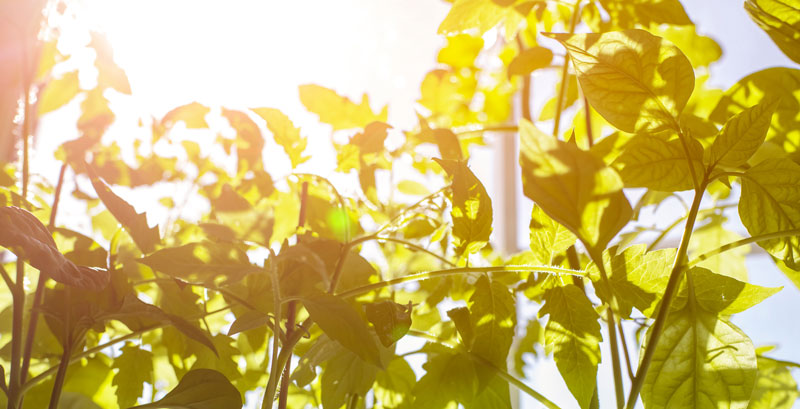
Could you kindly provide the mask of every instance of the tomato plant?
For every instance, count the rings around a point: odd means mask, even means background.
[[[525,354],[543,353],[553,360],[577,408],[597,408],[603,394],[613,397],[618,408],[634,408],[640,398],[645,408],[790,408],[799,395],[791,370],[799,364],[771,358],[731,321],[731,316],[755,306],[780,290],[748,283],[743,247],[755,244],[800,288],[800,69],[777,67],[749,74],[726,91],[707,87],[708,66],[722,54],[713,39],[698,34],[679,0],[621,1],[455,0],[439,30],[448,40],[420,87],[418,125],[408,130],[388,124],[388,108],[375,109],[366,96],[358,102],[317,84],[299,87],[301,104],[331,129],[337,174],[352,181],[345,187],[325,175],[302,172],[313,139],[274,106],[240,110],[190,103],[141,123],[152,138],[132,141],[107,137],[115,118],[107,93],[130,94],[130,85],[101,34],[92,33],[97,82],[83,90],[76,71],[55,70],[66,60],[52,41],[35,43],[38,66],[21,64],[21,89],[23,114],[0,129],[18,127],[22,155],[5,163],[0,178],[0,244],[5,250],[0,269],[6,288],[0,300],[2,400],[8,408],[240,408],[247,400],[264,408],[511,408],[511,387],[551,409],[560,407],[524,375]],[[518,140],[523,194],[535,203],[530,220],[530,248],[508,256],[491,247],[494,206],[486,188],[470,167],[470,154],[493,131]],[[80,98],[79,138],[62,143],[55,153],[60,169],[54,180],[35,176],[48,167],[30,160],[30,138],[38,118]],[[745,10],[791,60],[800,63],[800,5],[796,1],[746,0]],[[549,98],[540,112],[531,112],[533,73],[550,70],[561,78]],[[661,203],[687,197],[686,212],[665,228],[649,228],[643,213],[659,214]],[[614,390],[598,389],[598,364],[603,358],[612,363]],[[156,226],[152,210],[138,203],[146,195],[159,197],[166,219]],[[86,220],[57,218],[65,194]],[[663,244],[666,236],[683,228],[676,249]],[[271,160],[279,149],[289,160],[282,170]],[[521,97],[522,119],[512,119],[513,100]],[[419,349],[397,348],[411,338],[425,341]],[[483,46],[490,30],[500,37],[496,47]],[[740,222],[750,235],[741,238],[729,225]],[[540,305],[532,318],[519,310],[530,303]],[[480,64],[489,57],[501,64]]]

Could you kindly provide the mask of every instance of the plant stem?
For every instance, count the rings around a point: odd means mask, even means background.
[[[19,407],[21,394],[20,388],[21,354],[21,344],[23,333],[23,314],[25,301],[25,297],[23,284],[24,276],[24,261],[18,257],[16,279],[14,286],[11,290],[12,298],[12,329],[11,352],[8,405],[8,409],[15,409]]]
[[[532,122],[531,108],[530,104],[532,75],[528,74],[523,76],[523,81],[521,95],[521,113],[523,118],[527,120]]]
[[[707,180],[702,182],[695,191],[695,195],[688,215],[679,247],[671,271],[670,276],[661,301],[655,321],[651,329],[651,334],[648,338],[640,364],[631,386],[627,402],[626,409],[634,409],[646,375],[653,358],[656,347],[664,329],[671,303],[674,297],[684,269],[684,264],[687,257],[687,250],[707,182]]]
[[[384,241],[397,243],[414,250],[425,253],[435,258],[444,264],[455,267],[456,264],[437,254],[425,248],[405,240],[395,238],[387,237],[375,237],[374,240],[379,241]]]
[[[622,383],[622,376],[616,329],[616,323],[614,311],[618,304],[609,281],[601,253],[601,255],[592,257],[600,273],[602,281],[610,291],[611,295],[606,312],[607,314],[607,325],[609,337],[609,346],[612,358],[612,368],[614,377],[615,393],[618,409],[623,409],[625,402],[624,390]]]
[[[29,323],[26,335],[22,359],[20,377],[21,375],[20,383],[23,384],[28,380],[28,372],[31,358],[33,342],[38,323],[39,309],[43,296],[46,280],[46,274],[40,272],[33,300],[33,305],[30,311]],[[48,224],[48,227],[51,231],[55,226],[55,222],[65,175],[67,164],[65,163],[61,166],[55,191]]]
[[[718,248],[700,255],[688,262],[687,267],[693,266],[705,260],[730,250],[749,244],[772,239],[800,236],[800,229],[793,229],[791,230],[781,231],[754,236],[742,239],[734,242],[728,243]]]
[[[52,391],[49,405],[49,409],[58,409],[58,404],[66,377],[66,373],[70,363],[71,345],[71,341],[67,340],[64,346],[64,350],[61,359],[59,363],[57,372]]]
[[[553,136],[557,139],[559,138],[561,115],[567,88],[569,58],[567,53],[564,58],[561,76],[561,81],[557,98],[557,99],[553,132]],[[577,23],[577,17],[580,11],[580,1],[577,1],[574,5],[574,9],[571,18],[569,30],[570,34],[574,33]]]
[[[630,355],[624,333],[624,330],[622,324],[622,320],[617,321],[617,328],[619,332],[620,338],[620,343],[622,347],[624,354],[628,375],[630,380],[633,380],[634,375],[633,373]]]
[[[480,128],[476,129],[472,129],[454,132],[458,136],[480,133],[489,132],[518,132],[518,126],[508,125],[510,126],[497,126]]]

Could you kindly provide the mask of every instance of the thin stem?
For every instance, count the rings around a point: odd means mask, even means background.
[[[15,285],[13,281],[7,272],[2,264],[0,264],[0,274],[11,292],[12,291],[14,290]]]
[[[510,126],[498,126],[464,130],[455,132],[456,136],[461,136],[480,133],[491,132],[518,132],[518,126]]]
[[[58,368],[49,404],[49,409],[58,409],[58,404],[66,377],[66,373],[70,363],[70,356],[71,348],[70,341],[66,343]]]
[[[491,267],[466,267],[437,270],[409,275],[366,285],[348,290],[335,295],[344,298],[348,298],[353,297],[367,293],[371,291],[402,283],[453,275],[476,273],[513,272],[540,272],[581,277],[585,276],[584,272],[565,268],[550,266],[495,266]]]
[[[415,244],[402,239],[393,238],[389,237],[375,237],[374,240],[379,241],[383,241],[392,242],[396,243],[401,244],[411,249],[421,252],[425,253],[432,256],[441,262],[447,265],[455,267],[456,264],[437,254],[425,248]]]
[[[591,108],[585,95],[583,95],[583,99],[585,116],[585,120],[588,143],[590,148],[594,146],[594,139],[592,127],[591,114]]]
[[[270,261],[270,268],[269,272],[273,287],[273,311],[275,311],[275,329],[273,336],[271,368],[270,367],[268,382],[262,402],[261,409],[266,409],[271,407],[277,387],[281,369],[285,366],[288,359],[281,363],[280,356],[284,355],[282,349],[279,356],[279,341],[281,340],[280,331],[280,326],[282,310],[280,289],[278,273],[273,264],[273,260],[276,258],[274,253],[270,250],[271,254]],[[291,337],[287,336],[285,342],[282,343],[285,349]]]
[[[793,229],[791,230],[781,231],[754,236],[742,239],[734,242],[728,243],[718,248],[700,255],[688,262],[687,267],[693,266],[705,260],[720,254],[739,247],[750,244],[773,239],[800,236],[800,229]]]
[[[558,139],[560,130],[561,115],[565,97],[568,86],[567,82],[568,76],[569,58],[565,55],[561,76],[561,81],[557,98],[555,119],[554,121],[553,136]],[[574,4],[574,9],[571,18],[569,32],[570,34],[574,33],[577,22],[577,17],[580,11],[580,0]]]
[[[32,351],[33,342],[35,335],[38,322],[39,311],[43,296],[47,275],[40,272],[33,300],[33,306],[30,311],[29,323],[26,335],[21,366],[21,385],[27,381]],[[60,169],[55,191],[48,224],[48,228],[52,230],[55,226],[56,217],[67,166],[66,161]]]
[[[689,243],[707,182],[705,180],[697,189],[688,215],[679,247],[671,271],[670,276],[661,301],[655,321],[651,329],[651,334],[648,338],[640,364],[631,386],[627,402],[626,409],[634,409],[646,375],[653,358],[656,347],[664,329],[671,303],[674,297],[683,272]]]
[[[609,337],[609,346],[612,358],[612,368],[614,377],[615,393],[618,408],[621,409],[624,407],[625,401],[624,391],[622,383],[622,376],[619,352],[616,331],[616,323],[615,316],[613,311],[617,306],[616,298],[612,290],[611,295],[606,312],[608,321],[607,325]],[[592,257],[600,273],[602,280],[610,291],[612,288],[610,284],[602,257]]]
[[[634,375],[633,372],[630,355],[627,344],[622,324],[622,320],[617,321],[617,328],[619,332],[620,338],[620,342],[624,353],[627,370],[630,380],[633,380]]]
[[[21,394],[20,388],[21,354],[21,344],[23,333],[23,314],[25,301],[25,297],[23,284],[24,276],[24,261],[18,257],[16,280],[14,286],[11,290],[12,298],[12,329],[9,392],[8,400],[9,404],[9,409],[13,409],[19,407]]]
[[[394,225],[402,216],[412,210],[426,202],[436,197],[443,192],[450,188],[450,185],[447,185],[421,199],[417,202],[407,207],[402,210],[389,221],[376,231],[373,235],[377,236],[380,233]]]

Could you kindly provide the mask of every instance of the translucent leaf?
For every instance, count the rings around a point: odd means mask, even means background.
[[[544,133],[524,119],[520,124],[520,159],[524,194],[531,199],[556,221],[571,231],[593,252],[598,256],[616,234],[628,223],[633,211],[622,190],[622,181],[617,173],[592,154],[581,150],[573,144],[562,142]]]
[[[600,0],[600,3],[609,15],[610,21],[611,29],[620,28],[632,28],[636,26],[648,27],[652,25],[670,24],[671,25],[691,25],[692,23],[679,0]]]
[[[467,34],[459,34],[447,37],[447,45],[440,50],[437,57],[438,62],[449,65],[455,68],[463,68],[472,66],[475,59],[482,49],[484,44],[483,39],[479,36],[474,36]]]
[[[414,402],[412,407],[422,409],[444,409],[449,403],[454,401],[465,404],[471,401],[477,393],[478,385],[475,366],[468,354],[459,354],[443,353],[434,356],[422,365],[426,372],[419,380],[413,389]]]
[[[261,169],[262,155],[264,144],[263,136],[257,125],[245,112],[223,108],[221,113],[228,121],[237,134],[235,142],[236,150],[238,158],[238,171]]]
[[[552,61],[553,56],[552,51],[546,48],[537,46],[532,48],[522,50],[508,65],[508,76],[510,77],[514,75],[529,75],[535,70],[549,66]]]
[[[488,243],[492,229],[493,214],[491,201],[485,188],[480,181],[467,166],[465,162],[451,160],[435,159],[440,166],[445,170],[452,179],[452,206],[451,215],[453,222],[454,245],[458,256],[477,252]]]
[[[302,155],[308,144],[306,138],[300,135],[300,128],[295,127],[291,120],[278,109],[270,108],[253,108],[252,110],[261,117],[266,120],[268,129],[272,132],[274,140],[282,147],[289,157],[293,168],[306,161],[311,157]]]
[[[691,168],[682,141],[677,139],[667,140],[660,136],[638,135],[631,140],[614,163],[619,172],[626,187],[646,187],[654,190],[669,192],[688,190],[694,187],[691,177],[692,167],[698,182],[702,179],[704,171],[702,148],[698,142],[692,139],[688,140],[687,145],[692,162]]]
[[[412,400],[411,393],[416,382],[416,375],[406,360],[398,356],[392,360],[384,371],[380,371],[376,377],[376,381],[373,390],[376,398],[380,401],[383,408],[398,408]]]
[[[130,85],[126,73],[114,61],[112,48],[110,44],[103,33],[92,31],[90,46],[96,51],[95,66],[98,71],[98,87],[110,87],[124,94],[131,94]]]
[[[179,121],[183,121],[188,129],[201,129],[208,128],[208,124],[205,119],[205,117],[210,111],[211,109],[197,102],[193,102],[188,104],[177,107],[171,110],[164,116],[160,122],[162,126],[169,128]]]
[[[380,113],[375,113],[370,106],[368,98],[365,94],[360,104],[356,104],[348,98],[340,96],[335,91],[316,85],[311,84],[299,86],[300,100],[309,111],[318,115],[321,122],[331,125],[335,131],[356,128],[363,128],[370,123],[375,121],[386,122],[388,117],[388,107],[384,107]]]
[[[745,164],[748,160],[764,142],[771,120],[772,116],[778,105],[778,99],[760,103],[735,115],[728,120],[714,141],[710,149],[709,166],[713,167],[718,165],[726,167],[738,167]]]
[[[728,276],[714,273],[707,269],[699,267],[695,267],[690,270],[694,289],[694,300],[697,305],[710,312],[722,315],[730,315],[742,312],[752,307],[778,292],[783,287],[770,288],[747,283]],[[674,308],[679,308],[687,302],[688,292],[685,284],[681,289],[672,306]]]
[[[353,352],[364,361],[380,366],[380,360],[379,351],[369,330],[366,323],[354,308],[342,299],[326,293],[319,292],[302,298],[302,302],[311,317],[329,337],[337,341],[343,346]]]
[[[645,407],[653,409],[678,407],[682,408],[715,409],[722,407],[734,409],[743,409],[747,407],[757,374],[755,350],[749,338],[736,326],[699,306],[694,300],[690,300],[682,310],[672,312],[669,316],[654,353],[650,368],[645,378],[641,394]]]
[[[118,403],[120,407],[125,408],[135,405],[138,398],[142,395],[144,382],[153,384],[153,356],[152,352],[142,349],[138,346],[132,343],[128,343],[121,348],[120,355],[116,356],[113,361],[113,366],[117,371],[112,381],[112,385],[116,386],[116,394],[118,398]]]
[[[379,368],[362,360],[359,356],[347,350],[343,350],[327,362],[321,376],[320,384],[322,405],[323,409],[338,409],[344,405],[350,395],[355,394],[364,397],[375,381]]]
[[[77,71],[73,71],[65,74],[59,78],[51,81],[46,85],[40,97],[38,105],[38,114],[42,115],[56,110],[70,102],[80,91],[80,85]]]
[[[739,206],[739,213],[742,223],[752,236],[789,230],[800,228],[800,209],[797,205],[800,201],[800,166],[788,159],[781,158],[772,160],[767,160],[747,170],[742,179],[742,191]],[[796,269],[800,268],[800,236],[796,235],[791,237],[781,238],[759,241],[757,244],[774,256],[782,260],[791,268]]]
[[[761,356],[757,357],[758,371],[758,375],[748,409],[791,409],[800,395],[797,383],[785,363]]]
[[[130,235],[133,239],[139,249],[146,254],[155,250],[156,245],[160,244],[160,237],[158,227],[149,228],[145,213],[136,213],[135,208],[115,194],[109,187],[95,172],[92,167],[87,164],[86,168],[91,180],[91,182],[98,196],[103,203]]]
[[[185,374],[176,387],[159,400],[149,404],[139,406],[131,409],[158,408],[183,409],[241,409],[243,402],[238,390],[220,372],[209,369],[193,369]]]
[[[531,252],[534,258],[534,263],[541,265],[551,265],[555,257],[565,252],[570,246],[574,245],[577,239],[573,233],[563,226],[552,219],[538,206],[534,205],[529,226],[530,234],[530,246]]]
[[[479,36],[506,20],[510,20],[507,23],[508,27],[513,27],[514,22],[520,23],[523,18],[513,7],[504,7],[491,0],[456,0],[449,12],[438,28],[438,34],[452,34],[467,31],[476,31]],[[513,37],[513,30],[506,29],[506,39]]]
[[[718,218],[713,218],[709,223],[698,228],[693,232],[689,247],[689,256],[694,257],[715,250],[722,246],[744,238],[735,232],[725,228],[723,223],[726,219]],[[709,269],[717,273],[729,276],[741,281],[747,281],[747,269],[745,263],[745,257],[750,251],[749,246],[741,246],[704,260],[696,265]]]
[[[556,365],[568,388],[583,409],[588,408],[596,388],[597,366],[601,359],[599,344],[602,339],[599,316],[582,290],[572,284],[559,287],[555,287],[547,291],[544,296],[545,302],[539,313],[540,316],[550,315],[545,331],[546,351],[553,354]]]
[[[507,356],[515,334],[516,316],[515,301],[510,291],[504,284],[497,280],[490,280],[485,276],[481,276],[475,284],[475,291],[469,301],[470,316],[474,335],[470,348],[471,352],[485,359],[502,370],[506,368]]]
[[[765,31],[784,54],[795,62],[800,64],[800,2],[796,0],[747,0],[744,4],[745,9],[753,20]]]
[[[600,34],[548,34],[564,45],[572,60],[582,89],[592,106],[612,125],[626,132],[654,131],[666,128],[678,128],[677,119],[690,97],[695,83],[693,70],[689,61],[678,48],[668,41],[642,30],[634,29]]]
[[[185,279],[192,282],[198,282],[213,283],[216,276],[223,276],[226,280],[231,282],[236,281],[248,273],[258,271],[258,267],[251,265],[246,254],[242,249],[230,244],[206,241],[199,243],[192,243],[176,247],[164,248],[138,260],[140,262],[156,270],[173,277]]]

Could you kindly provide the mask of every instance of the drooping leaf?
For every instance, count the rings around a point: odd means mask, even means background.
[[[205,117],[210,111],[211,109],[197,102],[193,102],[175,108],[169,111],[160,121],[161,126],[167,128],[171,128],[176,122],[183,121],[188,129],[201,129],[208,128],[208,124],[205,119]]]
[[[654,190],[669,192],[688,190],[694,187],[691,177],[693,168],[695,177],[698,183],[702,178],[704,171],[702,146],[696,140],[690,139],[684,149],[684,143],[677,139],[667,140],[660,136],[651,136],[641,135],[633,138],[622,153],[614,163],[626,187],[646,187]],[[691,158],[691,166],[688,158]],[[689,155],[687,159],[687,149]]]
[[[176,387],[159,400],[149,404],[138,406],[132,409],[158,408],[183,409],[241,409],[243,402],[239,392],[223,374],[211,369],[194,369],[185,374]]]
[[[307,145],[307,139],[300,135],[300,128],[294,126],[292,122],[287,116],[277,109],[271,108],[253,108],[252,110],[266,121],[268,129],[272,132],[274,140],[282,147],[289,157],[293,168],[295,168],[300,164],[305,162],[311,157],[302,155]]]
[[[38,106],[38,113],[40,116],[56,110],[70,102],[80,91],[80,85],[77,71],[72,71],[61,76],[60,78],[50,81],[45,87],[40,98]]]
[[[612,291],[615,297],[618,309],[615,313],[624,318],[630,317],[631,309],[635,307],[648,317],[652,314],[668,281],[670,269],[675,257],[676,249],[665,249],[648,252],[645,245],[633,245],[619,252],[617,246],[604,251],[603,260],[608,281],[602,280],[599,270],[594,263],[587,267],[587,273],[595,285],[597,296],[610,305]]]
[[[599,254],[611,240],[628,222],[632,214],[632,209],[622,190],[623,186],[618,174],[591,153],[581,150],[573,144],[563,142],[543,133],[528,121],[522,120],[520,124],[520,159],[524,194],[531,199],[556,221],[574,233],[587,247],[592,252]]]
[[[242,278],[246,274],[257,271],[258,267],[251,264],[244,250],[234,245],[205,241],[198,243],[191,243],[176,247],[164,248],[138,260],[140,262],[156,270],[177,278],[185,279],[191,282],[213,283],[215,277],[222,276],[228,281],[232,282]]]
[[[720,408],[743,409],[747,407],[757,375],[755,350],[749,338],[736,326],[706,309],[694,299],[688,299],[682,309],[670,313],[652,359],[650,368],[645,378],[641,394],[644,405],[648,408],[664,408],[681,407],[703,409]]]
[[[758,356],[757,360],[758,370],[758,375],[748,409],[791,409],[800,395],[797,383],[785,363],[762,356]]]
[[[592,106],[612,125],[626,132],[655,131],[667,128],[678,128],[677,119],[688,101],[694,87],[694,73],[690,62],[677,47],[665,40],[642,30],[633,29],[620,32],[611,32],[600,34],[549,34],[566,47],[575,68],[582,89]]]
[[[143,389],[143,383],[153,383],[153,353],[143,349],[138,346],[128,342],[126,345],[122,347],[120,355],[114,358],[113,363],[113,368],[117,370],[111,384],[116,386],[116,393],[120,407],[125,408],[135,405],[138,398],[142,395]]]
[[[737,167],[743,165],[756,151],[763,144],[772,116],[778,105],[778,99],[760,103],[735,115],[728,120],[714,141],[710,149],[709,167],[713,167],[718,165],[726,167]]]
[[[364,320],[352,306],[340,298],[320,291],[306,296],[301,301],[311,317],[329,337],[337,341],[343,346],[353,352],[364,361],[380,366],[379,350]]]
[[[85,166],[94,188],[98,196],[106,207],[131,236],[139,249],[145,254],[153,252],[161,240],[158,229],[158,227],[149,227],[145,213],[137,213],[133,207],[113,192],[107,184],[98,176],[90,165],[86,164]]]
[[[747,170],[742,179],[742,191],[739,206],[739,214],[742,222],[752,236],[789,230],[800,228],[800,209],[797,205],[800,201],[800,166],[789,159],[780,158],[772,160],[766,160]],[[796,269],[800,268],[800,235],[794,235],[789,237],[759,241],[758,244],[774,256],[782,260],[791,268]]]
[[[374,121],[386,122],[388,118],[388,108],[384,107],[380,113],[375,113],[370,106],[368,97],[364,95],[360,104],[356,104],[348,98],[339,95],[334,91],[317,85],[309,84],[299,86],[300,99],[306,109],[318,115],[321,122],[331,125],[335,131],[356,128],[362,128]]]
[[[385,347],[389,347],[404,336],[411,327],[412,322],[411,317],[412,308],[411,305],[402,305],[392,301],[387,300],[378,302],[372,303],[366,305],[366,316],[369,322],[373,324],[379,339]]]
[[[543,265],[551,265],[556,256],[565,252],[570,246],[574,245],[577,239],[574,234],[562,225],[556,222],[552,219],[538,206],[534,205],[529,226],[530,234],[530,248],[536,264]]]
[[[454,243],[457,255],[469,254],[477,252],[487,244],[492,230],[492,203],[484,186],[468,167],[465,162],[451,160],[435,159],[440,166],[445,170],[452,179],[452,205],[451,216],[453,220],[453,229]]]
[[[552,353],[560,373],[570,391],[582,409],[588,408],[595,392],[597,380],[597,366],[601,359],[599,343],[602,339],[599,316],[582,290],[571,284],[550,289],[544,293],[545,303],[539,312],[539,316],[550,315],[545,328],[546,351]]]
[[[796,0],[747,0],[744,4],[745,9],[753,20],[765,31],[784,54],[795,62],[800,64],[800,3]]]
[[[227,335],[230,336],[252,329],[265,326],[271,323],[271,317],[264,313],[253,310],[248,310],[241,314],[243,315],[238,316],[229,329]]]
[[[498,280],[489,280],[487,276],[481,276],[475,284],[476,289],[469,301],[470,316],[474,333],[470,352],[476,354],[501,369],[506,369],[507,356],[515,334],[516,312],[514,299],[508,288]]]
[[[6,248],[54,280],[71,286],[95,291],[99,291],[105,288],[109,281],[109,273],[104,269],[82,266],[77,265],[68,259],[59,251],[51,234],[43,224],[31,213],[23,209],[13,206],[0,207],[0,246]]]

